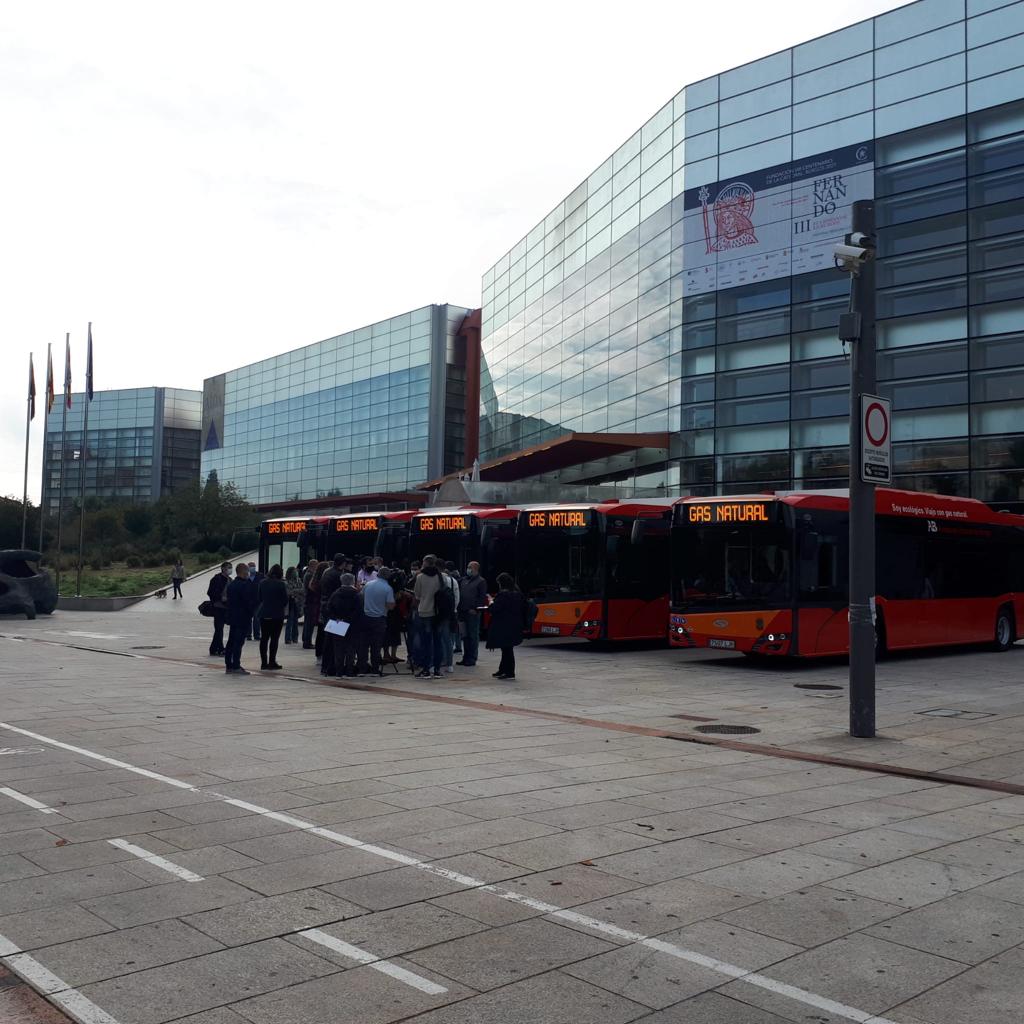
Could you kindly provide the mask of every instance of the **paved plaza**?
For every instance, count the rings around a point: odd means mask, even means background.
[[[230,676],[207,654],[207,622],[194,613],[204,582],[194,581],[183,603],[152,599],[119,613],[60,613],[34,621],[0,621],[0,1021],[52,1023],[68,1017],[90,1024],[389,1024],[576,1024],[644,1021],[653,1024],[864,1024],[989,1024],[1020,1019],[1024,978],[1024,648],[1001,654],[975,650],[892,658],[879,667],[879,738],[848,739],[845,664],[759,666],[741,658],[653,647],[606,651],[574,644],[526,643],[515,684],[491,680],[492,657],[441,681],[414,681],[407,672],[354,688],[331,686],[317,674],[309,651],[282,646],[283,672]],[[706,743],[696,728],[710,723],[759,730]],[[242,664],[258,665],[255,646],[247,643]]]

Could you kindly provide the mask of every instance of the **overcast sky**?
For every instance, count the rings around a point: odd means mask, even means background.
[[[481,274],[684,84],[901,5],[880,0],[696,3],[656,0],[633,4],[595,0],[359,4],[334,2],[180,1],[174,4],[76,2],[6,5],[0,18],[0,169],[4,214],[0,224],[0,353],[0,493],[21,495],[28,352],[36,355],[38,390],[43,393],[46,342],[54,342],[58,391],[63,377],[63,333],[71,330],[74,386],[83,386],[86,323],[93,320],[97,389],[159,385],[201,389],[204,377],[432,302],[479,305]],[[38,496],[43,419],[36,414],[29,493]]]

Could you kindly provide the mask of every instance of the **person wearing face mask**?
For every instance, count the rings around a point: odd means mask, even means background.
[[[486,580],[480,575],[480,567],[478,562],[472,561],[467,564],[467,573],[460,581],[459,617],[464,626],[463,646],[464,650],[463,658],[456,664],[467,667],[476,665],[479,649],[480,623],[481,609],[487,605],[488,596]]]
[[[227,587],[231,577],[231,562],[223,562],[220,567],[220,572],[212,578],[208,586],[207,596],[213,606],[213,636],[209,650],[209,656],[221,656],[225,655],[224,640],[224,629],[227,611]]]

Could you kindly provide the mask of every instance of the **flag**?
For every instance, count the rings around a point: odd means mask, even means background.
[[[66,338],[66,355],[64,385],[64,399],[66,408],[70,410],[72,406],[72,387],[71,364],[69,334]]]
[[[52,358],[52,350],[50,345],[48,345],[47,362],[46,391],[45,397],[47,415],[51,412],[55,401],[54,380]]]
[[[87,356],[86,365],[86,392],[87,400],[91,402],[93,398],[93,348],[90,321],[88,329]]]
[[[32,354],[30,352],[29,388],[28,392],[29,414],[29,420],[34,419],[35,413],[36,388],[35,383],[33,360]]]

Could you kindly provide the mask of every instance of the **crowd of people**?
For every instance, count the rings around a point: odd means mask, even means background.
[[[224,657],[227,674],[249,674],[240,664],[245,640],[259,640],[261,671],[281,670],[277,659],[282,631],[285,644],[313,651],[322,676],[341,678],[383,674],[387,665],[404,666],[420,678],[441,679],[459,666],[467,668],[477,665],[483,619],[487,618],[487,648],[502,652],[495,679],[514,680],[516,676],[514,649],[529,631],[532,609],[508,573],[499,574],[493,599],[477,562],[471,560],[461,574],[454,563],[428,555],[405,570],[396,566],[385,567],[381,558],[358,559],[339,553],[331,560],[290,567],[272,565],[264,578],[252,562],[236,565],[224,561],[206,591],[215,623],[209,655]]]

